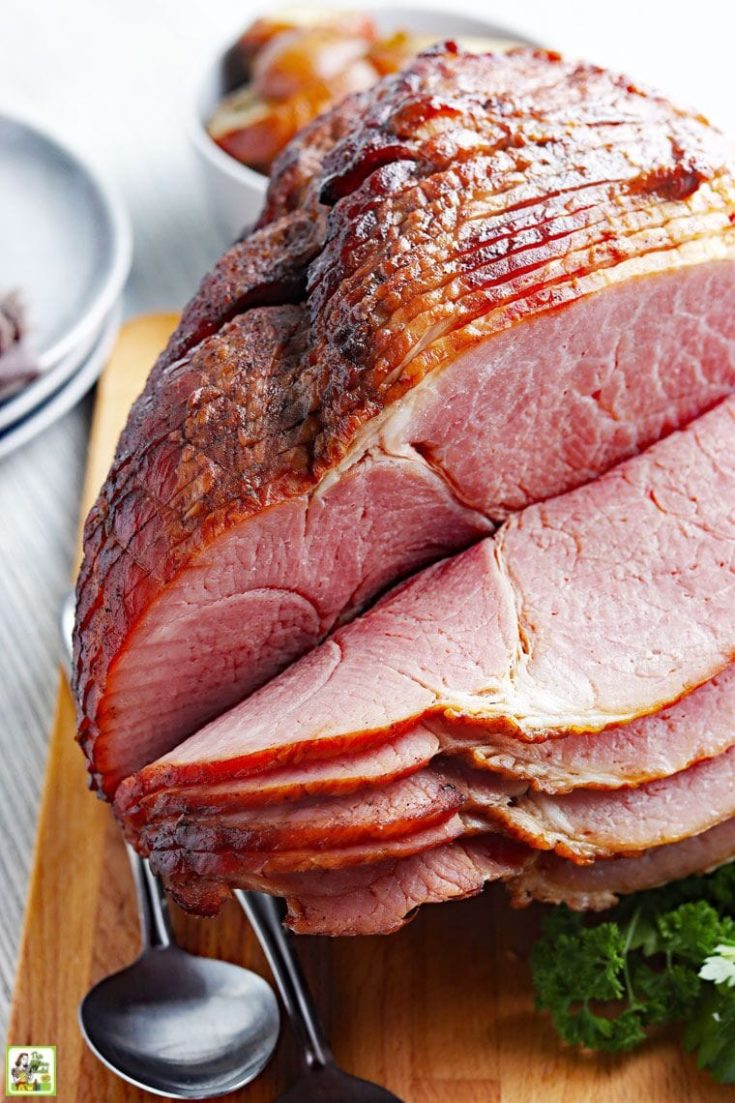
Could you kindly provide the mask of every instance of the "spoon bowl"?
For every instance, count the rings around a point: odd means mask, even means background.
[[[149,1091],[172,1098],[191,1099],[215,1097],[236,1090],[258,1076],[270,1058],[278,1036],[279,1014],[271,987],[256,974],[227,962],[197,957],[172,946],[146,951],[134,964],[96,984],[80,1005],[79,1020],[86,1042],[101,1061],[125,1079]]]

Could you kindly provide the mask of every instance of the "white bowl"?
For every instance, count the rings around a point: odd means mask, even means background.
[[[232,75],[230,41],[209,66],[201,83],[195,100],[192,139],[199,160],[216,217],[228,239],[235,240],[259,216],[268,182],[267,177],[242,164],[221,149],[208,134],[206,126],[220,100],[239,83]],[[380,32],[387,35],[401,29],[420,36],[435,36],[438,41],[447,38],[466,36],[528,42],[526,37],[505,26],[486,20],[447,11],[416,8],[374,8],[367,4],[364,10],[371,14]],[[363,10],[361,4],[356,0],[351,10]]]

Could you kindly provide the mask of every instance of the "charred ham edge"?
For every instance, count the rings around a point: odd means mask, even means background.
[[[205,339],[214,335],[237,316],[257,307],[280,306],[301,303],[305,296],[307,266],[319,253],[325,234],[324,211],[313,210],[308,212],[295,212],[251,233],[245,240],[235,243],[204,278],[195,297],[186,307],[178,327],[153,370],[155,375],[186,355]]]
[[[95,784],[111,797],[120,781],[263,683],[399,578],[482,537],[509,512],[580,485],[710,408],[735,386],[735,317],[732,310],[735,193],[729,146],[704,120],[614,75],[537,51],[466,57],[449,45],[319,119],[284,153],[275,170],[260,227],[225,256],[193,301],[130,417],[108,480],[88,520],[79,586],[75,668],[80,737]]]
[[[577,733],[599,731],[653,714],[725,670],[735,653],[735,524],[731,504],[735,497],[735,398],[587,486],[514,515],[493,538],[418,575],[247,700],[120,786],[115,805],[121,818],[146,792],[246,777],[272,764],[282,766],[312,755],[343,755],[372,741],[375,745],[433,715],[482,725],[486,745],[491,746],[493,731],[531,742]]]

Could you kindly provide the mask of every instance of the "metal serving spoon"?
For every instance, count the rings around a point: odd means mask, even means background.
[[[279,1013],[276,998],[269,984],[254,972],[227,962],[186,953],[175,943],[168,919],[165,897],[161,885],[148,866],[129,848],[139,905],[143,952],[133,964],[101,981],[86,996],[79,1006],[79,1021],[86,1043],[99,1059],[118,1076],[153,1093],[176,1099],[208,1099],[234,1091],[252,1081],[262,1070],[273,1053],[279,1034]]]
[[[304,1071],[298,1082],[280,1096],[275,1103],[401,1103],[398,1097],[379,1086],[347,1074],[336,1065],[325,1036],[288,932],[283,928],[280,902],[265,894],[235,890],[234,894],[248,917],[270,966],[291,1024],[301,1048]]]
[[[104,1064],[123,1079],[150,1092],[176,1099],[208,1099],[234,1091],[252,1081],[268,1063],[278,1039],[280,1022],[277,1000],[270,985],[255,973],[240,966],[187,953],[176,944],[171,930],[163,888],[146,863],[128,846],[138,902],[143,948],[140,957],[131,965],[99,982],[85,997],[79,1007],[80,1026],[87,1045]],[[61,619],[62,640],[69,665],[74,608],[71,594],[64,602]]]

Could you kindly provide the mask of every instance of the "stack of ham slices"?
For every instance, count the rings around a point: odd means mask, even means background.
[[[94,785],[112,801],[128,836],[186,908],[213,915],[234,886],[257,888],[286,897],[294,930],[329,934],[391,932],[420,905],[478,892],[488,880],[504,880],[517,903],[534,898],[604,908],[620,894],[714,867],[735,857],[735,190],[733,147],[703,119],[616,75],[536,50],[474,57],[446,43],[303,130],[276,164],[260,225],[228,252],[204,281],[130,415],[108,479],[88,520],[78,591],[75,673],[80,735]]]

